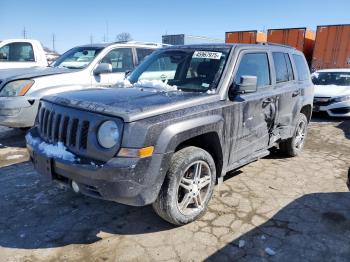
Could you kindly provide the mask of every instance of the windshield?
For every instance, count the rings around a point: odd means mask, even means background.
[[[350,72],[315,72],[312,76],[312,80],[315,85],[329,85],[346,86],[350,86]]]
[[[103,48],[97,47],[77,47],[69,50],[58,58],[51,66],[61,68],[78,69],[82,69],[87,67],[97,55]]]
[[[199,49],[164,50],[156,52],[151,55],[141,64],[133,72],[128,79],[133,86],[139,86],[153,88],[161,88],[169,91],[176,90],[200,92],[205,92],[216,89],[219,80],[226,62],[230,48],[222,48],[221,49],[209,50],[211,51]]]

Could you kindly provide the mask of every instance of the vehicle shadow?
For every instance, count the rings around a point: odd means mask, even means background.
[[[349,120],[345,120],[338,125],[337,128],[339,128],[344,132],[344,136],[348,139],[350,139],[350,118]]]
[[[26,131],[25,131],[21,129],[16,129],[10,128],[0,127],[0,148],[9,147],[20,147],[24,148],[26,147],[26,143],[25,138]]]
[[[336,192],[332,193],[317,193],[304,195],[287,205],[266,222],[256,227],[239,238],[234,240],[207,258],[206,261],[236,261],[241,259],[245,261],[349,261],[350,255],[350,192]],[[241,247],[238,246],[241,240]]]
[[[90,244],[100,240],[99,234],[103,232],[109,234],[124,235],[141,234],[166,230],[174,228],[155,214],[150,206],[142,207],[132,207],[112,202],[95,199],[76,194],[67,189],[61,189],[48,179],[42,177],[33,170],[31,163],[27,162],[6,167],[0,168],[0,183],[2,188],[0,192],[0,246],[11,248],[34,249],[58,247],[74,244]]]

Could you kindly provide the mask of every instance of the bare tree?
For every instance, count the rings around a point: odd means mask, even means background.
[[[132,39],[132,37],[130,33],[126,32],[123,32],[119,34],[116,37],[116,41],[131,41]]]

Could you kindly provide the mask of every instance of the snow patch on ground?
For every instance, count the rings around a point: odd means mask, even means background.
[[[46,142],[42,142],[38,139],[37,138],[33,138],[29,132],[26,136],[26,140],[28,144],[32,145],[34,147],[38,147],[39,151],[49,157],[53,157],[62,159],[68,161],[73,161],[75,160],[75,156],[71,153],[67,151],[67,149],[62,142],[58,142],[57,144],[47,144]]]
[[[245,245],[245,240],[239,240],[238,246],[239,248],[243,248]]]
[[[276,255],[276,252],[272,249],[268,247],[264,249],[266,250],[265,251],[268,255],[272,256]]]
[[[19,159],[25,156],[21,155],[9,155],[11,156],[7,156],[6,159],[6,160],[10,160]]]
[[[147,87],[157,89],[159,89],[163,91],[178,91],[177,86],[168,85],[168,80],[164,81],[160,80],[139,80],[138,82],[134,84],[134,87]]]

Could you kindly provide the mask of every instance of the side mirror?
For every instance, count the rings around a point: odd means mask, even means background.
[[[241,76],[240,82],[239,84],[235,86],[235,93],[242,94],[248,93],[252,93],[257,91],[257,77],[255,76]]]
[[[108,73],[112,73],[112,65],[108,63],[100,63],[94,70],[94,72],[93,70],[94,75],[98,75]]]
[[[0,59],[5,60],[7,60],[7,55],[4,53],[0,53]]]

